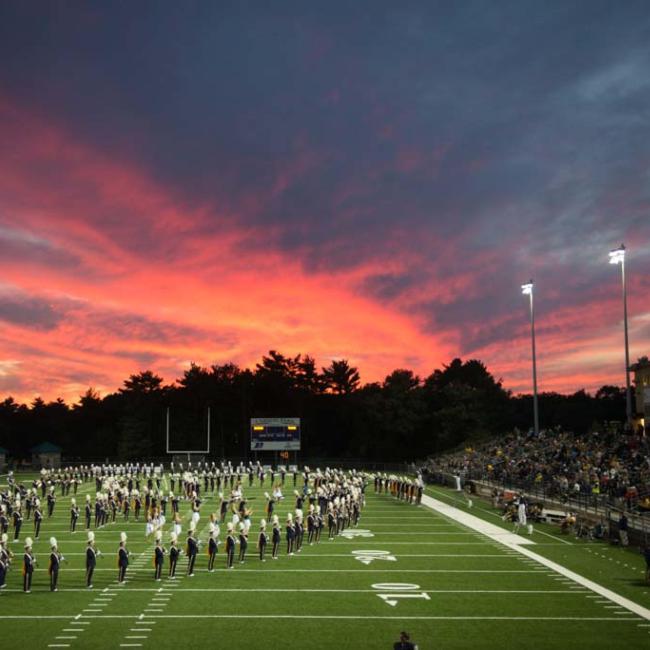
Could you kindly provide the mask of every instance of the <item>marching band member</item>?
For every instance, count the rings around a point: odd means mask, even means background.
[[[92,581],[94,570],[95,570],[97,557],[100,555],[100,551],[96,549],[94,542],[95,540],[95,535],[93,531],[88,531],[87,537],[86,560],[86,587],[91,590],[93,586]]]
[[[8,520],[6,507],[4,504],[0,504],[0,534],[5,534],[8,532],[9,524],[9,520]]]
[[[228,508],[228,502],[225,498],[223,493],[219,491],[220,505],[220,522],[224,524]]]
[[[315,523],[316,521],[314,511],[314,505],[310,503],[309,508],[309,512],[307,518],[308,542],[309,546],[313,544],[315,533]]]
[[[177,537],[181,535],[182,529],[182,521],[179,512],[177,511],[174,516],[173,531]]]
[[[302,509],[296,509],[295,514],[295,522],[294,526],[295,536],[295,544],[296,552],[301,552],[302,548],[302,544],[304,535],[303,514]]]
[[[76,504],[76,500],[74,497],[71,499],[70,514],[70,532],[75,533],[77,521],[79,517],[79,509]]]
[[[120,534],[120,543],[118,553],[118,583],[124,586],[126,573],[129,562],[129,552],[126,546],[127,538],[126,533],[122,532]]]
[[[91,499],[89,494],[86,494],[86,500],[84,512],[85,512],[85,528],[88,529],[90,528],[91,517],[92,513],[91,502],[90,504]]]
[[[57,539],[51,536],[50,541],[51,551],[50,555],[48,571],[50,578],[50,591],[54,592],[58,591],[57,585],[58,583],[58,575],[61,561],[65,559],[58,550]]]
[[[239,541],[240,545],[239,560],[240,563],[244,563],[247,549],[248,545],[248,532],[244,523],[243,522],[239,524]]]
[[[137,489],[133,491],[134,493],[134,517],[136,521],[138,521],[141,510],[142,505],[142,501],[138,490]]]
[[[209,559],[208,564],[208,572],[214,572],[214,564],[218,548],[218,542],[217,538],[219,533],[219,528],[212,521],[210,525],[208,548],[208,555]]]
[[[187,573],[188,577],[194,577],[194,567],[198,550],[198,543],[194,535],[195,532],[194,523],[192,522],[189,527],[187,540],[186,553],[188,557],[188,566]]]
[[[200,515],[201,499],[197,496],[197,492],[193,490],[192,495],[192,522],[196,528],[200,519]]]
[[[100,492],[96,492],[95,500],[94,515],[94,525],[97,530],[101,525],[101,500],[102,496]]]
[[[180,551],[177,546],[177,534],[173,531],[170,535],[170,540],[171,540],[169,553],[170,559],[169,573],[168,576],[171,579],[175,579],[175,575],[176,567]]]
[[[234,527],[232,523],[228,523],[227,526],[226,549],[226,565],[228,569],[232,569],[233,567],[235,547],[236,545],[236,539],[233,531]]]
[[[267,501],[265,509],[266,513],[268,519],[272,519],[275,503],[275,499],[270,496],[268,492],[265,492],[264,495]]]
[[[333,540],[336,533],[336,522],[337,518],[333,503],[329,501],[328,506],[327,516],[328,520],[328,539]]]
[[[34,497],[31,496],[31,489],[28,489],[26,493],[24,502],[26,513],[25,517],[28,521],[31,517],[31,512],[34,502],[36,498],[36,490],[34,493]]]
[[[346,515],[347,511],[346,506],[345,508],[345,504],[342,499],[338,504],[337,513],[337,520],[336,535],[340,534],[345,528]]]
[[[25,550],[23,560],[23,589],[25,593],[31,593],[32,577],[36,562],[36,559],[31,548],[33,543],[31,538],[27,537],[25,541]]]
[[[161,577],[164,560],[164,558],[166,551],[162,545],[162,534],[159,530],[156,534],[156,544],[154,552],[155,581],[161,581]]]
[[[287,552],[287,555],[291,556],[294,555],[294,546],[295,530],[293,525],[293,521],[292,514],[288,512],[286,523]]]
[[[128,490],[124,497],[123,502],[123,516],[125,521],[128,522],[129,520],[130,508],[131,508],[129,491],[128,493]]]
[[[109,506],[110,506],[111,514],[111,522],[115,524],[118,507],[118,503],[116,498],[114,494],[112,493],[111,492]]]
[[[280,528],[279,519],[277,515],[273,515],[272,526],[272,559],[277,560],[279,547],[281,540],[281,533]]]
[[[250,518],[253,513],[253,510],[247,507],[246,500],[242,500],[241,511],[243,518],[242,522],[245,529],[246,535],[248,535],[250,530],[251,524],[252,523]]]
[[[21,502],[19,498],[16,501],[12,516],[13,516],[14,532],[14,543],[19,541],[21,526],[22,528],[23,517],[21,511]]]
[[[55,504],[56,503],[55,486],[51,486],[49,494],[47,496],[48,518],[51,518],[53,515]]]
[[[314,520],[314,537],[316,544],[320,544],[320,538],[322,530],[324,526],[323,516],[322,516],[318,507],[315,507]]]
[[[259,557],[262,562],[265,562],[265,553],[269,538],[268,534],[266,532],[266,520],[262,519],[260,522],[260,532],[258,538],[257,548],[259,552]]]
[[[154,531],[154,525],[153,520],[151,514],[147,515],[147,521],[145,527],[145,539],[147,539]]]
[[[40,500],[37,498],[34,503],[34,536],[37,541],[40,535],[40,530],[43,517],[42,512],[40,506]]]
[[[0,589],[6,588],[6,574],[10,564],[12,556],[12,554],[7,545],[8,536],[6,532],[3,532],[0,538]]]

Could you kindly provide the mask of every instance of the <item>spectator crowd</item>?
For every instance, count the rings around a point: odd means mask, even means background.
[[[650,511],[650,440],[640,434],[611,431],[604,433],[596,432],[580,435],[558,429],[540,431],[539,436],[517,432],[494,439],[475,447],[467,447],[463,450],[430,459],[424,465],[424,472],[441,472],[459,476],[464,480],[490,480],[505,486],[510,486],[532,491],[537,489],[545,491],[547,495],[564,500],[571,498],[590,497],[594,499],[605,498],[614,506],[631,510]]]

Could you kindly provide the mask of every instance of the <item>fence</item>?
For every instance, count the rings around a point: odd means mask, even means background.
[[[427,472],[425,478],[430,482],[456,489],[462,489],[473,484],[478,484],[486,487],[490,490],[494,489],[516,493],[523,493],[531,500],[541,503],[547,508],[562,510],[566,512],[573,512],[592,519],[603,519],[608,525],[610,529],[618,527],[618,521],[623,513],[627,518],[632,540],[644,545],[649,543],[650,535],[650,512],[641,512],[632,508],[622,507],[624,499],[613,499],[610,495],[602,494],[594,495],[578,493],[561,493],[547,485],[524,481],[496,481],[481,475],[473,476],[471,472],[455,474],[439,471]]]

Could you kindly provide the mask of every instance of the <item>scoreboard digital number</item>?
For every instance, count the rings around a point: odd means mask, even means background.
[[[258,451],[300,451],[300,418],[252,418],[250,426],[251,438],[251,450]]]

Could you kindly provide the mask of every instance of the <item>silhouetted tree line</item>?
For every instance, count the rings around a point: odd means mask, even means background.
[[[208,406],[210,410],[212,453],[218,457],[250,457],[249,424],[250,417],[301,417],[302,423],[303,456],[362,458],[377,460],[413,460],[460,444],[517,428],[528,431],[532,418],[532,396],[514,396],[493,377],[481,361],[456,359],[422,380],[409,369],[396,369],[382,381],[361,385],[359,371],[343,359],[319,370],[313,357],[301,355],[290,357],[271,350],[252,371],[233,364],[216,365],[206,368],[193,364],[174,385],[165,385],[162,378],[149,370],[130,376],[119,390],[102,398],[90,387],[77,403],[70,406],[61,399],[47,403],[37,396],[30,405],[20,404],[9,396],[0,405],[0,445],[7,448],[14,458],[26,457],[31,446],[47,440],[63,447],[64,457],[133,459],[165,455],[166,412],[169,407],[172,448],[202,448],[205,444]],[[621,420],[625,411],[624,389],[604,385],[594,396],[582,390],[570,395],[546,393],[539,395],[541,427],[562,426],[579,434],[604,421]]]

